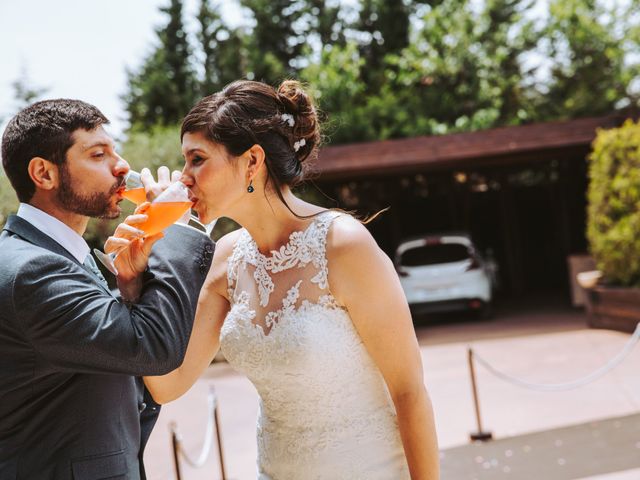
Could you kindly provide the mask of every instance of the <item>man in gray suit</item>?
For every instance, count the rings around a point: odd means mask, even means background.
[[[160,409],[144,388],[140,376],[166,374],[181,364],[192,326],[198,294],[210,266],[214,246],[207,236],[187,227],[172,226],[150,251],[158,236],[134,245],[121,261],[118,282],[123,299],[115,297],[105,284],[82,237],[90,217],[118,217],[124,176],[130,167],[115,151],[112,138],[102,128],[109,121],[95,107],[79,101],[62,99],[38,102],[18,113],[9,123],[2,138],[2,162],[7,175],[21,203],[18,214],[9,218],[0,236],[0,480],[29,479],[144,479],[141,454]]]

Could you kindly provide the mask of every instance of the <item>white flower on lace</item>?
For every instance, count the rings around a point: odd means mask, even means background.
[[[283,307],[276,311],[269,312],[265,318],[265,323],[268,329],[272,329],[284,316],[292,314],[295,310],[295,305],[299,296],[299,287],[303,280],[299,280],[294,286],[289,289],[286,296],[283,300]]]
[[[282,114],[281,115],[281,119],[291,127],[293,127],[295,124],[295,120],[293,116],[293,115],[286,113]]]
[[[295,152],[298,152],[300,148],[306,145],[306,140],[303,138],[295,142],[294,143],[293,148]]]

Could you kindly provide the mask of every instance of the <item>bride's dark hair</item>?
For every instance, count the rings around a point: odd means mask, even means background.
[[[202,133],[210,140],[224,146],[231,155],[240,156],[256,143],[264,149],[268,178],[280,200],[286,204],[281,192],[282,185],[294,187],[304,180],[310,162],[316,160],[321,136],[317,112],[313,100],[298,81],[286,80],[276,89],[261,82],[242,80],[229,84],[221,91],[200,100],[184,118],[181,129],[181,141],[185,133]]]

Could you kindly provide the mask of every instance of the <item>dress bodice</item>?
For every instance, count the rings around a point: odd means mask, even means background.
[[[231,306],[221,331],[221,348],[228,361],[251,380],[260,395],[260,417],[258,423],[259,479],[401,479],[408,476],[398,432],[395,411],[382,376],[364,346],[346,309],[336,301],[329,289],[326,239],[331,223],[340,213],[329,210],[317,216],[304,231],[294,232],[285,246],[265,257],[245,229],[241,232],[228,263],[228,287]]]

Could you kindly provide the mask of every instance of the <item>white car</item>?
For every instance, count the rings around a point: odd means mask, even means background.
[[[495,263],[485,261],[477,251],[468,235],[463,234],[453,235],[431,235],[402,242],[397,248],[395,256],[395,266],[412,312],[416,313],[439,312],[461,310],[472,310],[484,317],[489,315],[496,272]]]

